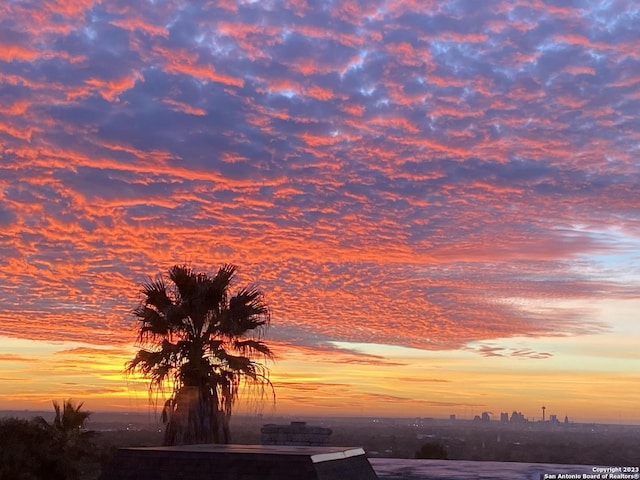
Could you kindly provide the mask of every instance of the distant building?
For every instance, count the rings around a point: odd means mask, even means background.
[[[318,446],[325,446],[330,444],[330,437],[333,431],[329,428],[314,426],[307,426],[306,422],[292,422],[288,425],[266,424],[261,429],[261,441],[262,445]]]
[[[510,422],[508,423],[515,423],[513,424],[523,423],[527,422],[527,421],[522,413],[514,411],[511,416],[510,418]]]
[[[490,416],[489,412],[483,412],[481,418],[482,422],[490,422]]]
[[[413,422],[413,426],[419,427],[423,426],[428,423],[432,423],[435,419],[431,417],[416,417],[415,421]]]
[[[552,424],[559,424],[560,422],[558,420],[557,415],[553,414],[549,416],[549,422]]]
[[[505,424],[509,423],[509,416],[507,412],[501,412],[500,418],[500,422],[504,424]]]
[[[455,414],[451,414],[449,418],[450,421],[452,422],[456,421],[456,416]]]

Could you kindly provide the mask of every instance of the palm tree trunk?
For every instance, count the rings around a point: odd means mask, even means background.
[[[226,444],[230,444],[231,442],[230,419],[230,416],[227,415],[223,412],[219,412],[221,413],[222,421],[223,435],[224,443]]]

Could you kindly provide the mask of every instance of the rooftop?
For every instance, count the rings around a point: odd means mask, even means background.
[[[373,458],[369,460],[380,480],[499,480],[539,480],[545,474],[571,473],[576,474],[593,474],[593,466],[505,462],[489,462],[446,460],[426,460]]]
[[[344,472],[361,474],[358,478],[375,478],[374,473],[382,480],[538,480],[546,474],[555,475],[548,478],[563,478],[558,474],[578,474],[580,479],[585,474],[594,474],[594,466],[504,462],[481,462],[477,461],[374,458],[366,459],[362,447],[329,447],[242,445],[189,445],[169,447],[144,447],[121,449],[103,479],[127,479],[152,479],[160,471],[176,470],[176,473],[185,474],[187,469],[191,479],[208,478],[207,472],[218,471],[225,478],[236,478],[234,475],[242,470],[247,478],[299,480],[344,478]],[[341,471],[336,470],[336,464],[344,465]]]

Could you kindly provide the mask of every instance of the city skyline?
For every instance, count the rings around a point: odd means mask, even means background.
[[[140,284],[179,263],[212,273],[224,262],[238,265],[238,287],[252,284],[263,290],[273,318],[266,337],[277,359],[270,367],[277,403],[240,401],[238,412],[262,411],[296,415],[465,416],[465,412],[541,411],[583,422],[640,423],[640,321],[640,54],[640,11],[634,2],[476,1],[197,1],[186,4],[172,0],[117,1],[17,0],[0,5],[0,302],[0,409],[48,409],[52,399],[76,398],[92,410],[145,410],[150,402],[145,381],[124,375],[124,364],[135,354],[136,324],[131,312],[140,300]]]

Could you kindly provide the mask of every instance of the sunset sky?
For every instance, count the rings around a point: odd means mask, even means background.
[[[146,410],[149,400],[145,382],[123,376],[124,363],[135,353],[136,322],[130,312],[140,300],[140,283],[182,262],[213,273],[226,262],[239,265],[238,286],[252,284],[264,290],[273,316],[267,337],[278,359],[269,365],[278,400],[261,405],[264,413],[307,415],[368,415],[472,418],[482,412],[520,411],[531,419],[551,414],[577,421],[640,423],[640,9],[637,0],[588,1],[560,0],[246,0],[4,0],[0,8],[0,409],[50,409],[52,399],[75,398],[91,410]],[[240,401],[239,412],[261,407]]]

